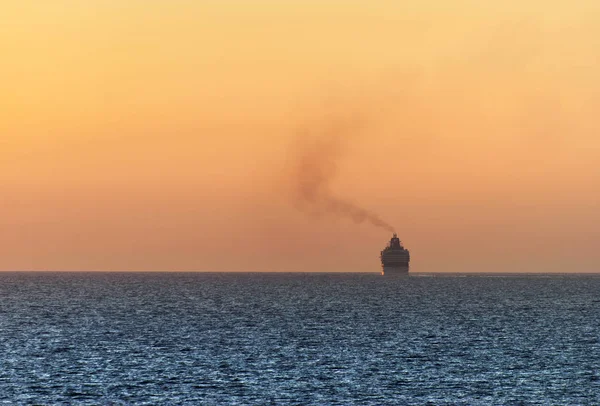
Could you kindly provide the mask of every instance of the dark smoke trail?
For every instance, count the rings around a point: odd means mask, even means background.
[[[337,162],[342,156],[348,141],[361,129],[356,123],[338,123],[327,126],[321,133],[316,134],[305,132],[298,136],[294,152],[293,180],[295,189],[295,199],[297,206],[300,210],[319,215],[328,214],[349,218],[356,223],[362,223],[366,222],[394,233],[394,228],[382,219],[378,215],[347,200],[334,196],[331,191],[331,183],[337,173]]]

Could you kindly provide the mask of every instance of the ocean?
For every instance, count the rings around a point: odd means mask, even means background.
[[[291,273],[0,273],[0,404],[178,405],[183,404],[224,405],[600,405],[600,275],[418,275],[396,278],[373,274]]]

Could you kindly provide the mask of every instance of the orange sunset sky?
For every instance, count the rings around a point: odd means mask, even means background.
[[[342,147],[321,157],[332,170],[329,193],[372,211],[394,226],[412,255],[411,270],[418,272],[599,272],[600,268],[600,2],[594,0],[549,1],[414,0],[270,0],[6,0],[0,7],[0,270],[28,270],[380,271],[378,253],[390,238],[388,231],[311,208],[299,210],[297,164],[306,148],[317,148],[323,139],[336,138]]]

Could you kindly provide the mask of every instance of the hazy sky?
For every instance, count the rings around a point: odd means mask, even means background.
[[[270,0],[3,0],[0,34],[0,270],[121,270],[380,271],[378,255],[390,236],[388,231],[302,206],[297,193],[302,184],[298,163],[315,156],[325,160],[330,194],[367,209],[395,227],[412,254],[413,271],[524,271],[581,272],[600,271],[600,2],[593,0],[550,1],[534,0],[491,2],[476,0]],[[331,152],[326,146],[331,136],[340,144]],[[324,150],[307,158],[305,151]]]

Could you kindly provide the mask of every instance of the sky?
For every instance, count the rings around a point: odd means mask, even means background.
[[[594,0],[484,2],[477,0],[286,0],[53,0],[7,0],[2,3],[0,86],[0,270],[269,271],[335,271],[380,272],[379,253],[391,236],[388,230],[330,210],[301,193],[316,182],[323,186],[319,193],[361,209],[393,226],[411,253],[411,270],[418,272],[596,272],[600,270],[600,63],[600,3]]]

